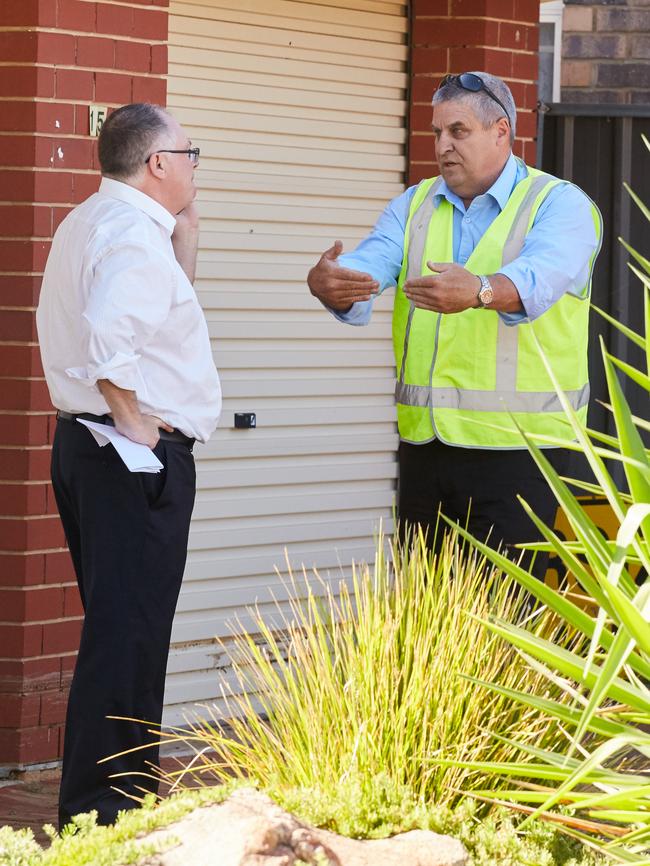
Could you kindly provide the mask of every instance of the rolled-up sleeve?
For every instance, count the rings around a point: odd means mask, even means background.
[[[410,203],[416,187],[411,187],[390,202],[379,217],[371,233],[352,252],[342,254],[338,259],[340,266],[370,274],[379,284],[379,292],[396,285],[402,265],[404,246],[404,238]],[[330,310],[337,319],[350,325],[366,325],[370,320],[373,300],[355,303],[345,314]]]
[[[131,242],[109,247],[100,259],[92,265],[93,271],[88,302],[82,317],[83,350],[86,360],[86,366],[66,369],[66,374],[89,387],[95,387],[98,380],[107,379],[119,388],[140,393],[145,386],[138,367],[140,349],[148,342],[168,316],[173,294],[173,270],[161,252],[152,247]]]
[[[583,297],[589,283],[593,262],[600,245],[600,234],[595,226],[591,200],[579,189],[568,182],[554,187],[540,206],[530,231],[526,237],[520,256],[499,270],[513,282],[520,296],[524,311],[519,313],[501,313],[501,318],[508,324],[515,325],[525,321],[533,321],[544,313],[567,292]]]

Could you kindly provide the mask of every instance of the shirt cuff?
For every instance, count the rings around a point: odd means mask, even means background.
[[[336,311],[329,307],[326,307],[329,311],[337,320],[346,324],[357,326],[364,326],[368,324],[370,320],[372,308],[372,301],[360,301],[352,304],[351,308],[347,312]]]
[[[96,388],[97,381],[106,379],[119,388],[130,391],[137,391],[137,386],[140,380],[138,369],[139,354],[128,355],[117,351],[108,361],[96,364],[92,363],[84,367],[67,368],[65,372],[67,376],[91,388]]]

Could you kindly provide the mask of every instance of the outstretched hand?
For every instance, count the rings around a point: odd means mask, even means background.
[[[337,260],[343,250],[343,243],[338,239],[334,245],[324,252],[315,266],[310,270],[307,280],[311,293],[325,305],[334,310],[341,312],[347,311],[353,303],[360,301],[366,301],[378,293],[379,283],[369,274],[340,266]]]
[[[478,305],[478,293],[480,289],[480,279],[461,265],[454,263],[441,263],[427,262],[427,266],[436,273],[429,275],[407,280],[403,288],[405,294],[417,308],[442,313],[456,313]]]

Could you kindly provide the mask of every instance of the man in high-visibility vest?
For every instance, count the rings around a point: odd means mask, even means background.
[[[351,253],[343,255],[340,240],[324,253],[307,277],[311,292],[342,321],[355,325],[367,325],[375,296],[389,286],[397,286],[393,316],[393,336],[397,375],[396,398],[400,439],[398,513],[401,525],[421,525],[432,544],[439,511],[464,524],[477,536],[506,546],[540,537],[516,497],[521,495],[544,522],[553,524],[556,501],[528,451],[521,432],[549,437],[544,445],[571,437],[569,426],[539,352],[540,346],[578,416],[585,418],[588,399],[587,344],[591,276],[602,235],[601,215],[591,200],[575,186],[529,167],[511,153],[517,114],[511,91],[501,79],[481,71],[446,76],[433,97],[433,130],[440,175],[408,189],[387,206],[370,235]],[[566,471],[568,451],[553,446],[545,452],[559,471]],[[534,565],[538,576],[544,576],[542,559]]]

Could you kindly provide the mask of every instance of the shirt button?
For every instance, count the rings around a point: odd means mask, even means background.
[[[464,222],[469,223],[471,222],[471,217],[467,216],[464,218]]]

